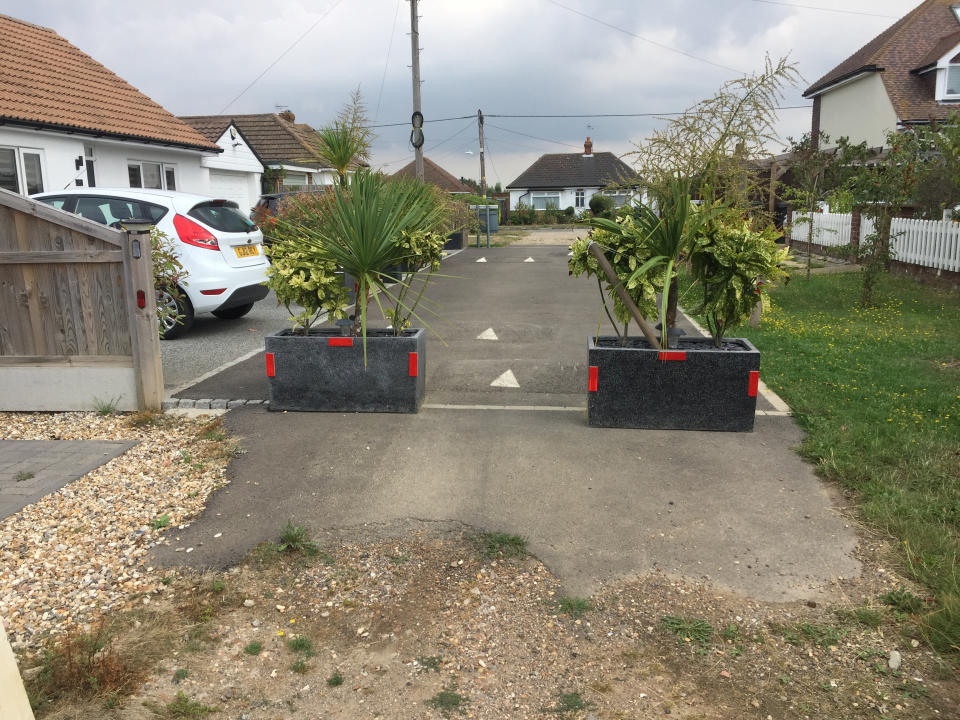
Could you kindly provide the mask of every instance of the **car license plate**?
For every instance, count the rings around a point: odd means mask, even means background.
[[[254,245],[241,245],[234,248],[238,257],[242,258],[245,257],[249,257],[258,256],[259,254],[257,247]]]

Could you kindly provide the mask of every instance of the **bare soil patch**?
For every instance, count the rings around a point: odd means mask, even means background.
[[[657,574],[612,586],[592,598],[564,598],[559,581],[536,558],[487,558],[470,530],[443,532],[428,529],[388,541],[324,546],[314,555],[280,553],[275,546],[260,546],[243,565],[221,575],[182,574],[156,592],[151,612],[165,615],[171,644],[142,686],[130,695],[94,699],[60,705],[42,716],[61,718],[114,717],[175,717],[168,709],[188,701],[217,710],[211,718],[437,718],[442,716],[484,718],[659,718],[667,715],[684,718],[956,718],[960,695],[955,668],[914,641],[910,616],[896,616],[878,597],[906,584],[879,563],[883,543],[864,542],[859,550],[868,570],[861,579],[838,581],[839,604],[764,604],[704,585]],[[872,608],[876,628],[858,622],[856,608]],[[890,669],[890,650],[902,654],[899,669]],[[126,624],[127,641],[139,628]],[[155,633],[159,621],[141,621]]]

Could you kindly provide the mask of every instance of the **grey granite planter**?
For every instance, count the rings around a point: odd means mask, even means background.
[[[270,410],[337,412],[382,412],[417,413],[423,401],[425,390],[425,331],[421,329],[408,330],[403,336],[395,337],[388,331],[369,330],[367,340],[367,367],[363,362],[363,339],[342,337],[336,329],[312,330],[309,336],[296,335],[287,330],[265,337],[266,368],[270,386]]]
[[[746,432],[753,431],[760,360],[760,352],[746,339],[734,338],[724,340],[725,349],[717,349],[710,338],[682,337],[679,349],[666,351],[652,348],[641,338],[631,338],[629,347],[619,347],[617,337],[600,336],[598,343],[593,336],[588,340],[588,424],[599,427],[733,431]]]

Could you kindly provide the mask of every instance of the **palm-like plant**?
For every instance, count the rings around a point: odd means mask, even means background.
[[[432,234],[444,224],[447,206],[433,189],[416,180],[388,180],[382,174],[360,169],[350,183],[337,185],[325,195],[324,202],[314,204],[310,221],[297,226],[298,241],[305,250],[321,261],[333,261],[337,267],[353,277],[356,283],[356,310],[353,333],[364,338],[364,351],[366,356],[367,313],[371,295],[383,313],[380,294],[393,298],[386,286],[386,282],[399,282],[401,289],[396,302],[401,303],[407,283],[395,269],[423,262],[417,247],[408,238]],[[414,304],[403,308],[417,319]]]
[[[366,139],[354,128],[338,122],[332,126],[317,130],[321,145],[321,152],[338,174],[341,185],[346,183],[347,172],[356,161],[362,160],[368,147]]]
[[[660,309],[661,337],[661,348],[666,348],[673,314],[669,312],[671,306],[675,307],[676,297],[675,271],[679,262],[689,254],[693,237],[697,235],[697,228],[703,221],[703,214],[691,212],[690,184],[686,181],[677,179],[672,182],[668,193],[660,197],[657,204],[658,213],[649,205],[640,202],[634,207],[631,222],[620,222],[596,217],[589,221],[592,226],[618,235],[631,234],[638,240],[637,248],[642,248],[643,256],[638,258],[638,265],[628,280],[628,285],[635,284],[638,280],[659,273],[662,280],[656,283],[661,290]]]

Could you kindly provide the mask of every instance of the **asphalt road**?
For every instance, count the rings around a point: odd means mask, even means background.
[[[168,394],[172,391],[223,365],[257,349],[262,351],[264,346],[263,338],[288,326],[289,314],[285,308],[278,305],[272,291],[267,297],[256,303],[248,316],[235,320],[221,320],[209,314],[198,315],[192,329],[184,336],[175,340],[161,341],[161,350],[164,384]]]
[[[415,523],[449,522],[524,535],[532,552],[558,573],[571,593],[586,596],[604,582],[654,569],[713,582],[717,586],[768,600],[822,598],[834,578],[857,576],[860,565],[852,555],[857,537],[814,472],[792,449],[802,441],[802,433],[789,416],[759,416],[755,433],[622,430],[590,428],[585,422],[586,338],[605,324],[595,281],[566,276],[566,247],[515,247],[465,251],[444,265],[445,275],[429,293],[442,309],[444,344],[431,337],[427,350],[427,402],[419,414],[275,413],[249,406],[226,413],[225,423],[247,452],[230,463],[231,484],[213,494],[203,514],[190,526],[173,534],[174,544],[154,551],[158,563],[186,563],[196,567],[223,567],[239,560],[257,543],[275,539],[288,519],[304,523],[327,538],[348,538],[359,532],[403,533]],[[263,359],[254,357],[199,385],[203,397],[236,397],[246,372],[250,389],[263,386]],[[493,383],[508,369],[516,380],[514,388]],[[479,338],[492,329],[497,340]]]

